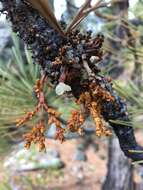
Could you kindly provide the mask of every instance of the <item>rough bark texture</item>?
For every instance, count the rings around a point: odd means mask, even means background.
[[[106,179],[103,185],[102,190],[134,190],[133,177],[133,169],[131,164],[128,160],[123,154],[120,149],[119,144],[117,138],[112,138],[114,139],[110,139],[109,144],[109,149],[108,156],[109,154],[108,161],[108,170],[107,174]]]

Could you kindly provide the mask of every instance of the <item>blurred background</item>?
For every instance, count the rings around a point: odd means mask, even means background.
[[[64,143],[59,142],[54,140],[55,126],[51,126],[46,133],[47,140],[46,141],[47,149],[46,153],[42,153],[34,146],[29,150],[25,150],[22,135],[27,131],[29,126],[17,129],[14,121],[28,111],[35,107],[36,99],[33,90],[34,83],[39,76],[39,67],[33,63],[30,51],[26,47],[23,43],[11,30],[11,23],[7,22],[5,14],[0,17],[0,161],[0,190],[96,190],[143,190],[143,168],[136,163],[131,163],[131,161],[125,157],[119,147],[118,140],[114,135],[110,138],[105,137],[97,138],[94,133],[94,124],[90,121],[86,121],[85,125],[89,128],[82,137],[75,135],[69,135]],[[122,123],[128,126],[133,125],[138,143],[143,146],[143,86],[142,82],[143,76],[143,7],[143,0],[111,0],[110,6],[91,13],[80,25],[81,31],[92,30],[94,35],[101,33],[105,36],[104,49],[104,58],[101,66],[103,75],[112,76],[114,87],[120,96],[126,99],[131,122],[115,121],[113,122]],[[84,2],[84,0],[51,0],[51,6],[58,20],[62,19],[69,23],[79,8]],[[65,97],[58,97],[52,89],[47,87],[46,97],[51,105],[58,108],[60,112],[64,114],[64,119],[67,119],[71,110],[75,107],[74,103]],[[97,1],[93,0],[93,4]]]

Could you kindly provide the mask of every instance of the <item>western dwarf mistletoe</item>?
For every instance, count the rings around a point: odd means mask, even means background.
[[[110,129],[105,126],[105,121],[109,122],[117,136],[119,140],[121,148],[126,155],[136,161],[143,159],[143,154],[132,153],[128,150],[142,150],[142,148],[137,145],[132,127],[126,127],[122,125],[111,123],[110,120],[120,119],[127,121],[129,120],[125,102],[119,97],[113,89],[111,79],[103,76],[100,73],[99,65],[102,60],[103,55],[102,46],[104,39],[103,35],[98,35],[93,37],[91,31],[80,32],[77,28],[79,24],[89,13],[107,5],[103,0],[99,0],[95,5],[91,6],[91,0],[86,0],[69,25],[62,21],[58,22],[52,12],[49,4],[47,0],[0,0],[2,2],[3,8],[1,12],[6,14],[8,19],[11,21],[13,30],[25,43],[32,52],[34,63],[41,65],[41,78],[36,83],[34,88],[37,99],[37,104],[34,110],[27,113],[24,117],[17,120],[17,125],[18,127],[34,117],[39,113],[43,113],[40,119],[28,134],[24,135],[26,142],[26,148],[30,147],[31,143],[35,143],[39,145],[40,150],[45,150],[45,138],[44,134],[46,130],[47,125],[55,124],[56,128],[56,138],[64,142],[64,135],[67,131],[82,133],[82,126],[87,117],[91,117],[96,127],[96,135],[100,137],[102,135],[110,136],[112,133]],[[61,118],[59,113],[48,105],[43,89],[48,83],[50,83],[56,91],[58,95],[62,95],[63,93],[72,95],[79,106],[79,109],[72,112],[65,128],[63,128]],[[48,121],[45,120],[44,113],[48,114]]]

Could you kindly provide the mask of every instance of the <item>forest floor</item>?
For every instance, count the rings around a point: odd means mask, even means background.
[[[65,168],[58,170],[40,170],[25,172],[10,173],[10,171],[5,171],[2,164],[2,160],[1,158],[0,175],[0,185],[2,182],[5,186],[0,186],[0,190],[101,190],[101,185],[103,184],[106,174],[107,168],[106,170],[107,158],[107,140],[97,140],[96,143],[99,144],[99,149],[96,153],[92,147],[89,147],[86,152],[88,159],[86,162],[80,161],[75,161],[74,156],[76,149],[79,140],[70,140],[65,142],[61,144],[57,141],[51,140],[47,140],[47,147],[58,150],[61,156],[62,161],[65,163]],[[136,176],[137,182],[140,176]],[[141,140],[141,137],[137,138]]]
[[[6,184],[4,186],[0,186],[0,190],[9,190],[12,186],[11,190],[15,189],[22,190],[100,190],[106,173],[106,161],[107,155],[106,148],[107,150],[106,143],[99,144],[99,151],[95,152],[93,148],[89,147],[86,152],[88,158],[86,162],[82,161],[74,161],[74,155],[76,150],[77,144],[80,142],[77,140],[73,140],[65,141],[62,145],[58,141],[52,140],[47,140],[47,147],[53,149],[57,149],[60,154],[62,160],[65,164],[65,168],[58,170],[43,170],[15,173],[10,173],[10,171],[6,171],[3,167],[2,162],[3,158],[1,156],[0,177],[0,183]],[[8,189],[5,189],[7,185]]]
[[[68,141],[63,144],[62,145],[58,144],[58,148],[61,153],[62,160],[63,160],[66,165],[66,166],[63,171],[64,173],[63,180],[62,178],[61,182],[59,181],[58,180],[56,184],[54,180],[49,186],[49,190],[54,190],[54,188],[58,190],[100,190],[101,185],[103,182],[106,172],[106,157],[107,159],[106,150],[106,144],[103,143],[99,145],[99,151],[95,152],[90,146],[86,151],[88,159],[86,162],[76,161],[74,161],[73,157],[78,141],[74,140],[70,141]],[[57,143],[54,142],[52,146],[56,146],[57,148]]]

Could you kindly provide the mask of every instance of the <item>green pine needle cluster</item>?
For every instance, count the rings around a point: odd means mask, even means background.
[[[13,46],[11,50],[13,55],[7,63],[0,59],[0,137],[1,135],[0,144],[0,154],[2,150],[7,150],[2,147],[7,147],[7,144],[12,141],[17,141],[22,135],[25,130],[28,130],[28,127],[24,127],[17,129],[15,125],[15,121],[24,115],[28,111],[32,111],[35,106],[37,102],[37,98],[36,97],[33,89],[35,82],[40,76],[40,69],[38,64],[34,64],[31,55],[30,51],[25,48],[24,53],[21,49],[19,40],[14,33],[12,36],[13,42]],[[46,97],[49,105],[59,109],[60,113],[64,115],[65,118],[67,118],[71,109],[73,110],[74,104],[69,101],[67,102],[60,97],[57,97],[56,93],[48,86],[45,89]],[[64,110],[66,106],[66,111]]]

